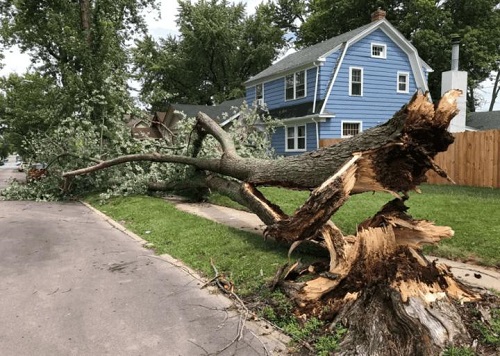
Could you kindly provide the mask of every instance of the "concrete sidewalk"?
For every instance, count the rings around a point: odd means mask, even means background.
[[[255,214],[207,203],[189,203],[174,197],[170,197],[166,199],[175,204],[178,209],[190,213],[239,229],[259,234],[263,232],[265,225]],[[437,260],[437,262],[446,264],[450,267],[453,274],[457,279],[465,284],[480,288],[500,290],[500,272],[494,269],[450,260],[431,256],[427,256],[429,260]]]

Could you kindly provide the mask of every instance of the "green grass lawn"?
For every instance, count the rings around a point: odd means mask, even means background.
[[[423,185],[421,189],[423,194],[411,193],[407,204],[410,208],[409,212],[414,218],[431,220],[440,225],[450,226],[455,231],[455,235],[452,239],[442,241],[438,246],[428,247],[424,250],[428,253],[447,258],[465,261],[472,261],[486,265],[500,267],[500,189],[481,188],[458,186],[449,186]],[[344,232],[350,234],[355,232],[357,224],[376,213],[382,205],[393,198],[389,194],[381,193],[367,193],[359,195],[352,196],[346,204],[334,215],[333,220]],[[307,198],[308,192],[297,191],[275,188],[262,188],[261,190],[268,199],[282,207],[286,213],[291,213],[301,205]],[[214,203],[233,206],[226,198],[215,195],[211,198]]]

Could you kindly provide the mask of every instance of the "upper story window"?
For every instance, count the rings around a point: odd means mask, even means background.
[[[298,72],[285,76],[285,100],[293,100],[302,98],[306,96],[306,75],[305,70]]]
[[[398,72],[397,75],[397,92],[400,93],[408,93],[409,91],[409,73],[407,72]]]
[[[297,125],[295,126],[286,126],[286,151],[306,151],[306,125]]]
[[[387,48],[385,44],[373,43],[371,45],[371,57],[378,58],[386,58],[386,52]]]
[[[350,66],[349,79],[349,95],[352,96],[362,96],[363,94],[363,68],[351,67]]]
[[[255,87],[255,93],[256,103],[259,105],[263,105],[264,103],[264,90],[262,82],[261,84],[257,84]]]
[[[342,121],[342,128],[341,137],[344,138],[355,136],[361,132],[361,122],[359,121]]]

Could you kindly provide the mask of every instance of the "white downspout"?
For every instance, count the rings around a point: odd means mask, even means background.
[[[318,88],[319,76],[319,68],[325,60],[318,59],[320,60],[316,61],[313,63],[316,68],[316,78],[314,95],[313,102],[313,106],[312,113],[314,114],[316,110],[316,105]]]
[[[316,144],[316,149],[319,149],[319,123],[313,118],[311,118],[312,120],[316,125],[316,140],[317,146]]]
[[[341,55],[336,65],[334,74],[332,79],[331,80],[327,93],[326,93],[322,108],[320,113],[323,113],[330,96],[332,88],[335,82],[341,66],[346,53],[349,46],[349,43],[345,42],[345,45]]]

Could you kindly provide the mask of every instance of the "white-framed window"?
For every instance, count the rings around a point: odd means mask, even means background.
[[[357,67],[350,67],[349,70],[349,95],[352,96],[362,96],[363,94],[363,68]]]
[[[301,71],[290,74],[285,77],[285,101],[300,99],[306,96],[306,70]]]
[[[264,88],[262,83],[255,85],[255,96],[257,105],[263,105],[264,103]]]
[[[398,70],[397,75],[397,92],[400,93],[409,93],[409,73],[407,72],[399,72]]]
[[[342,138],[346,138],[354,136],[362,132],[362,122],[360,121],[356,121],[348,120],[346,121],[342,121],[341,124],[341,136]]]
[[[371,46],[371,57],[376,58],[381,58],[385,59],[387,55],[386,53],[387,49],[387,47],[385,44],[377,43],[372,43]]]
[[[286,151],[306,151],[306,124],[300,125],[288,126],[285,128],[286,136]]]

